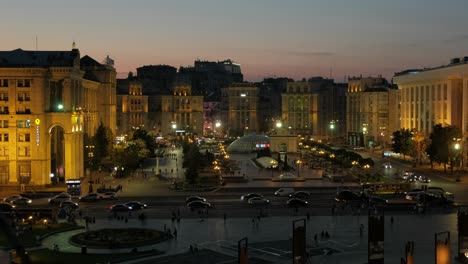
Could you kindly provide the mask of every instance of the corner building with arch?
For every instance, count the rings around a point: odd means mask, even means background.
[[[68,179],[78,179],[85,176],[84,167],[84,135],[93,136],[101,121],[115,133],[116,71],[111,63],[102,64],[87,56],[80,58],[80,51],[74,47],[71,51],[26,51],[19,49],[11,51],[0,51],[0,186],[4,186],[24,184],[29,185],[43,185],[62,182]]]

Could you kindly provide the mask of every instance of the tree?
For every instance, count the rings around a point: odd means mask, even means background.
[[[186,180],[189,184],[194,184],[198,182],[198,171],[201,165],[202,156],[196,143],[192,143],[188,152],[187,155],[184,155],[184,165],[185,163],[187,169],[186,170],[185,174]]]
[[[413,130],[413,141],[411,153],[414,158],[414,164],[415,166],[419,164],[420,166],[421,162],[421,157],[422,155],[426,150],[429,144],[429,141],[422,132]]]
[[[148,151],[148,157],[154,157],[155,153],[156,145],[156,143],[152,135],[147,132],[146,130],[139,128],[133,133],[132,140],[141,140],[144,142],[145,146],[145,147]]]
[[[107,127],[106,128],[102,122],[101,122],[92,140],[94,146],[93,155],[93,163],[96,165],[100,165],[105,157],[109,156],[112,150],[113,135],[112,134],[111,130]]]
[[[407,129],[402,129],[397,131],[393,132],[393,137],[392,150],[393,152],[402,154],[405,161],[405,155],[410,155],[413,147],[413,140],[412,142],[413,133],[411,130]]]
[[[460,130],[456,127],[451,125],[447,126],[443,126],[442,124],[436,124],[433,128],[430,138],[431,142],[427,150],[431,162],[431,166],[434,161],[440,164],[444,164],[444,173],[446,173],[446,166],[449,162],[452,166],[456,156],[456,152],[454,148],[454,142],[453,140],[461,137]],[[453,166],[450,167],[453,173]]]

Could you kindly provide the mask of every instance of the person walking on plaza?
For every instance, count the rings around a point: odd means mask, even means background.
[[[174,226],[173,236],[177,239],[177,230]]]

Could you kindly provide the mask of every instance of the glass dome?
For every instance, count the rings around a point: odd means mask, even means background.
[[[268,148],[270,147],[270,138],[264,135],[251,134],[242,137],[238,139],[233,142],[227,147],[227,151],[230,153],[249,153],[259,149]]]

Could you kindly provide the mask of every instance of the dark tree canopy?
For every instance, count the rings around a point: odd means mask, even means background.
[[[101,122],[92,140],[93,142],[94,147],[93,154],[93,163],[97,165],[102,163],[103,159],[108,156],[110,155],[112,148],[113,136],[111,131],[107,126],[106,128],[102,122]]]
[[[393,137],[392,150],[393,152],[402,154],[405,160],[405,156],[410,154],[413,148],[413,141],[412,139],[413,135],[413,131],[408,129],[403,129],[393,132]]]

